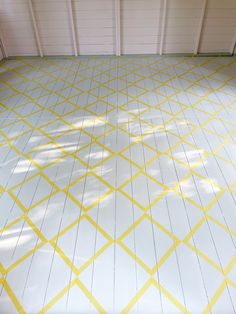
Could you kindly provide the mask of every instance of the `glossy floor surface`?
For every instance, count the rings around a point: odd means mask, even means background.
[[[236,312],[236,81],[236,58],[228,57],[185,57],[132,56],[116,57],[18,58],[2,62],[0,68],[0,294],[0,314],[28,313],[75,314],[98,313],[215,313],[230,314]]]

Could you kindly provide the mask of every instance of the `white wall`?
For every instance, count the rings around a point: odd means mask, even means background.
[[[155,54],[159,49],[160,40],[161,12],[161,8],[162,0],[121,0],[121,52],[124,54],[135,54],[150,53]]]
[[[202,0],[168,0],[167,10],[166,23],[164,44],[163,51],[165,53],[193,53],[196,41],[197,33],[200,21],[201,12],[202,4]]]
[[[68,10],[68,6],[67,1],[63,0],[33,0],[32,2],[38,27],[39,34],[43,52],[46,55],[68,55],[73,54],[73,45],[71,35],[71,26],[69,20]]]
[[[31,21],[27,0],[0,0],[0,27],[5,47],[9,56],[13,56],[16,55],[20,56],[25,55],[37,55],[38,53]]]
[[[163,4],[164,0],[120,0],[120,38],[122,54],[132,54],[159,53],[162,32]],[[115,54],[116,43],[115,0],[71,0],[74,20],[76,43],[78,52],[83,55],[100,54]],[[32,0],[32,3],[42,50],[44,55],[74,55],[72,28],[68,7],[69,0]],[[167,10],[163,41],[163,53],[193,53],[195,48],[200,27],[202,9],[204,0],[167,0]],[[36,40],[28,0],[0,0],[0,28],[6,51],[9,56],[38,55],[39,51]],[[203,22],[199,48],[199,53],[218,52],[231,52],[236,36],[236,0],[208,0]]]
[[[80,54],[114,54],[114,15],[113,11],[114,7],[114,3],[113,0],[73,0],[72,5],[74,13],[76,29],[77,39]]]
[[[201,43],[200,46],[200,52],[228,52],[230,47],[232,46],[236,29],[236,0],[208,0],[208,3],[205,17]]]

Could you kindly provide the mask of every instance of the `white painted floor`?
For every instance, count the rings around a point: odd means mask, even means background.
[[[132,56],[116,57],[17,58],[0,63],[0,292],[0,314],[28,313],[75,314],[97,313],[167,313],[208,313],[227,314],[236,313],[236,62],[236,57],[183,57]]]

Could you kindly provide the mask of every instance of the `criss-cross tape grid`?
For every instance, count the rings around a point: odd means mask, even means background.
[[[1,203],[0,247],[1,251],[0,277],[2,304],[13,313],[52,313],[68,311],[110,313],[142,312],[150,307],[157,312],[216,312],[223,303],[229,311],[235,312],[236,278],[236,242],[235,207],[236,191],[235,160],[236,142],[235,105],[235,58],[182,58],[149,56],[145,57],[19,58],[1,63],[0,97]],[[196,295],[198,302],[192,297],[189,278],[193,273],[192,293]]]

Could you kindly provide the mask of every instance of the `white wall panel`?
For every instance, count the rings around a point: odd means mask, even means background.
[[[230,52],[231,47],[234,36],[236,29],[236,0],[208,0],[208,3],[204,23],[202,36],[200,44],[200,52],[204,53],[225,52]]]
[[[199,24],[201,12],[202,4],[202,0],[169,0],[167,6],[167,10],[166,25],[164,42],[163,49],[163,53],[193,53]]]
[[[124,54],[156,53],[159,51],[160,37],[160,24],[161,0],[131,0],[121,0],[121,53]]]
[[[44,55],[74,55],[77,46],[78,53],[82,55],[103,54],[116,54],[116,32],[115,26],[120,25],[121,54],[143,54],[147,53],[154,54],[159,53],[162,32],[163,0],[120,0],[120,19],[118,24],[115,18],[115,0],[36,0],[31,0],[42,50]],[[163,53],[194,53],[200,28],[202,8],[205,0],[167,0],[167,10],[165,26],[163,30]],[[29,9],[28,0],[0,0],[0,27],[6,50],[9,56],[38,55],[39,53],[32,21],[32,17]],[[217,52],[231,52],[236,38],[236,0],[208,0],[205,12],[198,50],[200,53]],[[75,41],[73,41],[72,28],[68,5],[69,1],[72,3],[73,19],[75,27]],[[76,40],[76,46],[73,45]]]
[[[77,41],[79,44],[79,54],[114,54],[114,0],[73,0],[73,8],[74,12],[75,22],[77,33]]]
[[[32,22],[27,0],[0,0],[0,27],[2,34],[3,39],[9,56],[36,55],[38,54],[37,46],[35,40],[34,32],[32,26]]]
[[[68,4],[67,0],[33,0],[34,11],[38,27],[42,48],[44,55],[73,55],[73,48],[71,30],[71,26],[69,20],[68,8]]]

